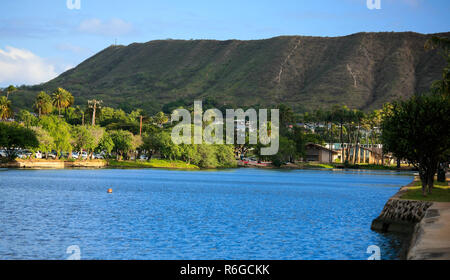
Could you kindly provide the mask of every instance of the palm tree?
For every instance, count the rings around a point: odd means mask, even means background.
[[[51,112],[53,108],[52,104],[52,100],[50,96],[43,91],[41,91],[37,96],[33,107],[38,114],[39,118],[43,115],[47,114]]]
[[[162,127],[162,125],[168,122],[168,117],[162,112],[157,113],[153,118],[153,120],[157,125],[158,123],[158,126]]]
[[[15,86],[11,85],[6,89],[7,96],[6,94],[6,99],[8,99],[10,94],[13,92],[17,91],[17,88]]]
[[[8,97],[2,96],[0,98],[0,120],[5,120],[12,117],[13,116],[13,112],[11,108],[11,101],[6,98]]]
[[[69,92],[67,92],[66,95],[67,95],[66,98],[67,100],[65,108],[66,114],[67,112],[67,108],[71,107],[74,103],[74,99],[73,95]]]
[[[70,92],[62,88],[59,88],[54,91],[52,95],[53,105],[57,107],[58,109],[58,114],[61,115],[61,109],[64,108],[70,107],[73,103],[74,99]]]

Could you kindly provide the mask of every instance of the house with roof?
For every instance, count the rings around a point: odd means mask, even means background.
[[[318,144],[312,143],[307,143],[305,149],[305,156],[304,160],[308,162],[330,163],[335,162],[338,158],[339,153],[336,151],[331,150]]]

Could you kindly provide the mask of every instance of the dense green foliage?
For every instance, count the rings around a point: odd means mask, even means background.
[[[50,136],[52,137],[54,145],[53,148],[57,153],[66,152],[71,152],[73,147],[71,144],[71,128],[69,124],[68,124],[62,119],[54,115],[49,116],[43,116],[39,122],[40,127],[47,131]]]
[[[101,101],[96,100],[94,107],[92,100],[84,110],[81,106],[71,107],[74,101],[70,92],[62,88],[58,88],[51,99],[44,91],[37,94],[34,108],[38,115],[37,117],[26,110],[22,110],[17,114],[16,119],[22,126],[17,123],[10,124],[19,129],[15,135],[21,131],[27,132],[26,136],[36,140],[36,144],[23,143],[23,139],[13,138],[12,142],[5,135],[12,133],[6,124],[2,126],[2,134],[5,140],[0,144],[0,148],[5,148],[12,151],[25,148],[43,153],[46,159],[51,152],[57,157],[71,158],[75,154],[80,159],[84,158],[79,155],[83,152],[87,153],[84,157],[93,158],[95,152],[104,157],[124,160],[143,158],[153,162],[149,164],[142,164],[142,166],[151,166],[156,164],[151,157],[156,156],[174,163],[184,161],[185,165],[177,163],[177,168],[188,166],[199,166],[205,168],[230,167],[236,166],[233,146],[225,145],[175,145],[172,141],[170,130],[171,126],[168,122],[168,116],[161,111],[153,116],[147,116],[141,109],[135,110],[128,114],[124,110],[100,106]],[[142,119],[142,128],[139,127]],[[136,162],[133,166],[140,165]],[[7,100],[10,106],[11,101]]]
[[[31,126],[35,126],[38,124],[39,120],[38,118],[28,111],[26,110],[21,110],[16,116],[17,121],[21,122],[26,126],[24,127],[30,128]]]
[[[39,126],[36,126],[31,128],[34,132],[38,140],[39,144],[39,146],[34,150],[40,151],[45,154],[46,157],[48,157],[48,153],[53,152],[51,151],[55,149],[55,144],[54,139],[49,133],[48,131]]]
[[[108,163],[109,166],[119,168],[167,168],[174,169],[172,168],[179,169],[199,169],[199,167],[182,161],[172,161],[160,159],[152,159],[148,161],[125,161],[109,160]]]
[[[275,166],[279,167],[285,163],[288,162],[292,162],[297,152],[296,147],[296,143],[292,140],[285,137],[281,136],[279,145],[280,145],[278,153],[276,155],[272,156],[272,161]]]
[[[423,193],[428,185],[428,193],[431,193],[433,186],[434,179],[438,166],[441,161],[446,161],[450,155],[450,97],[441,95],[431,95],[429,96],[416,96],[406,101],[393,103],[392,109],[383,121],[382,125],[383,131],[382,138],[384,145],[384,149],[393,153],[396,157],[406,159],[419,168],[419,172],[423,185]]]
[[[5,120],[12,117],[14,114],[11,107],[11,101],[9,100],[4,96],[0,96],[0,120]]]
[[[99,145],[104,137],[105,131],[102,127],[88,126],[74,126],[71,133],[72,135],[72,145],[76,151],[87,151],[91,155]],[[110,152],[109,147],[107,147],[108,152]]]
[[[11,159],[15,158],[19,149],[30,149],[35,148],[39,146],[39,142],[34,133],[31,129],[26,128],[14,123],[10,124],[2,123],[0,121],[0,147],[4,147],[7,154],[7,158]]]
[[[116,130],[110,132],[110,137],[111,137],[113,144],[114,142],[113,150],[117,155],[118,159],[120,159],[123,155],[128,153],[132,148],[133,135],[131,132],[122,130]]]

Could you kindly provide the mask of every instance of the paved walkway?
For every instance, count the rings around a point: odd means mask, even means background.
[[[416,228],[408,255],[406,259],[413,260],[450,260],[450,202],[435,202],[427,211],[425,216]],[[447,172],[447,182],[450,175]]]
[[[450,203],[434,203],[427,211],[426,215],[422,220],[416,229],[414,238],[412,241],[410,249],[408,253],[407,259],[416,260],[450,260]]]

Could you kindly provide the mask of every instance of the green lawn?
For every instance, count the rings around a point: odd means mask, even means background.
[[[324,169],[340,168],[344,167],[349,169],[353,169],[374,170],[398,170],[396,166],[394,165],[387,165],[365,164],[359,164],[353,165],[353,164],[345,166],[344,164],[338,163],[327,164],[311,163],[306,163],[302,164],[299,164],[300,167],[307,168],[326,168]]]
[[[387,165],[365,164],[349,165],[345,166],[344,164],[340,163],[323,164],[317,163],[299,163],[296,165],[300,168],[321,168],[325,169],[342,168],[354,169],[371,170],[398,170],[396,166],[397,165]]]
[[[358,164],[353,166],[359,169],[376,170],[398,170],[398,169],[396,165],[383,165],[371,164],[367,164],[361,163],[363,164]]]
[[[448,187],[448,183],[446,183],[435,181],[434,184],[434,186],[442,188],[444,188]],[[414,186],[421,187],[422,187],[422,185],[420,181],[416,181],[415,183],[414,181]]]
[[[411,187],[407,192],[406,194],[402,195],[402,199],[418,200],[422,201],[445,202],[450,202],[450,188],[449,188],[447,183],[445,183],[435,182],[435,187],[432,192],[432,194],[425,197],[422,195],[421,182],[415,182],[415,187]]]
[[[186,163],[182,161],[173,161],[157,159],[153,159],[149,161],[125,161],[109,160],[107,165],[111,167],[132,168],[164,168],[185,169],[199,169],[199,167],[195,165]]]
[[[306,168],[318,168],[331,169],[336,168],[332,165],[326,164],[313,163],[309,163],[303,166]]]

